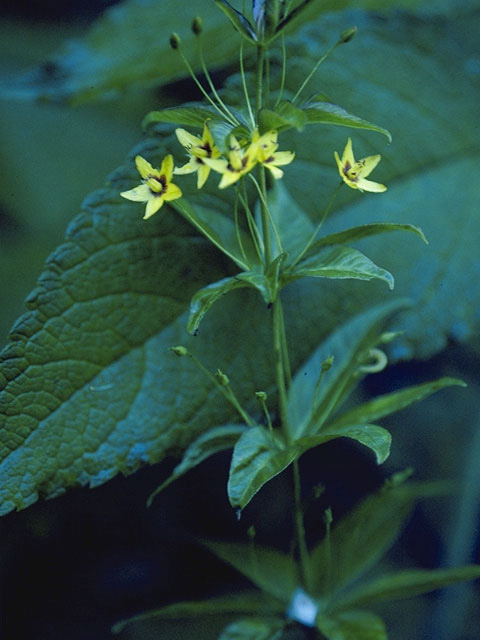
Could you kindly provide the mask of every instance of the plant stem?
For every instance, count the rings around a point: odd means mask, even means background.
[[[293,463],[294,506],[295,516],[295,526],[296,540],[299,554],[300,564],[300,576],[302,585],[307,592],[309,591],[309,558],[305,535],[305,531],[301,498],[301,485],[298,459],[295,459]]]
[[[258,117],[258,112],[262,107],[263,76],[264,71],[265,51],[264,46],[260,43],[257,47],[257,53],[256,76],[256,105],[257,115]]]
[[[273,304],[273,341],[275,360],[275,368],[279,407],[279,411],[283,430],[286,435],[288,434],[287,388],[285,376],[284,355],[284,341],[285,343],[284,333],[283,310],[280,298],[278,295]]]

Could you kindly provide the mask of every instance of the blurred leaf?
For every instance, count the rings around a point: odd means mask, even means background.
[[[317,628],[324,634],[328,640],[387,640],[387,634],[385,626],[382,620],[376,615],[370,612],[362,611],[345,611],[332,616],[318,616],[317,621]]]
[[[258,587],[266,593],[284,603],[288,602],[299,583],[298,566],[292,557],[274,549],[256,545],[253,541],[249,544],[215,542],[207,541],[203,543],[217,556],[232,566],[254,583]]]
[[[271,129],[275,129],[279,131],[291,128],[302,130],[306,120],[305,113],[299,108],[289,101],[282,100],[275,109],[262,109],[259,114],[259,120],[261,132],[265,132]]]
[[[156,496],[174,481],[186,473],[200,464],[209,457],[221,451],[232,448],[241,435],[245,432],[246,427],[242,425],[226,425],[215,427],[202,434],[187,447],[180,463],[176,465],[171,474],[150,496],[146,506],[150,506]]]
[[[112,628],[113,633],[120,633],[129,625],[146,620],[157,619],[178,619],[195,618],[205,616],[218,616],[224,614],[257,614],[261,612],[267,615],[273,613],[278,610],[257,591],[250,593],[237,593],[233,595],[196,601],[177,603],[142,613],[116,623]]]
[[[463,581],[474,580],[480,578],[480,565],[475,565],[447,569],[427,570],[408,570],[381,577],[358,588],[354,592],[338,601],[338,606],[347,608],[361,606],[375,602],[400,599],[414,597],[435,590],[443,588],[451,584]]]
[[[404,484],[395,480],[395,475],[392,482],[387,482],[384,487],[361,502],[338,523],[334,526],[329,539],[323,541],[313,549],[311,556],[312,566],[312,575],[314,579],[314,591],[323,594],[330,590],[335,593],[350,583],[378,562],[390,547],[399,534],[404,523],[414,503],[417,499],[431,494],[436,489],[426,485],[410,483]],[[337,594],[331,601],[335,605]]]
[[[331,422],[328,428],[335,430],[336,428],[346,426],[350,424],[361,424],[376,420],[406,407],[427,397],[437,391],[452,385],[466,387],[465,383],[457,379],[446,377],[435,381],[421,384],[377,397],[340,415]]]
[[[153,111],[147,114],[143,120],[142,127],[147,128],[154,123],[169,123],[192,127],[203,127],[205,121],[209,119],[216,120],[223,120],[216,110],[212,107],[201,104],[196,106],[171,107],[157,111]]]
[[[269,620],[262,618],[248,618],[231,623],[227,628],[225,628],[217,640],[279,640],[281,636],[281,631],[285,625],[285,622],[279,619],[273,619]]]
[[[250,429],[243,434],[234,447],[233,455],[228,483],[228,493],[230,502],[233,507],[243,509],[263,485],[286,468],[298,455],[298,450],[294,447],[288,447],[278,432],[269,430],[264,427],[258,426]]]

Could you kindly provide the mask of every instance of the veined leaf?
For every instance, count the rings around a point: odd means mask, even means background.
[[[214,0],[215,3],[224,13],[238,32],[244,37],[255,45],[257,38],[255,31],[247,18],[242,13],[238,11],[226,0]]]
[[[361,606],[375,602],[402,599],[413,597],[435,590],[443,588],[451,584],[463,581],[474,580],[480,578],[480,564],[446,569],[428,570],[411,569],[378,578],[357,589],[352,593],[344,598],[340,597],[337,606],[347,608]]]
[[[160,620],[197,618],[204,616],[216,616],[224,614],[255,614],[264,613],[268,615],[278,612],[278,607],[256,590],[250,593],[239,593],[234,596],[227,596],[207,599],[199,601],[180,602],[156,609],[148,611],[121,621],[115,624],[112,629],[113,633],[121,633],[128,625],[147,620],[160,619]]]
[[[299,455],[296,447],[288,447],[279,434],[264,427],[259,426],[252,428],[245,432],[235,445],[228,483],[228,493],[230,502],[233,507],[243,509],[264,484],[280,473]]]
[[[280,132],[287,129],[294,128],[300,131],[307,121],[305,114],[302,110],[289,101],[283,99],[274,110],[265,108],[260,111],[259,116],[260,129],[262,133],[274,128]]]
[[[316,434],[332,412],[344,399],[353,385],[358,383],[361,378],[358,369],[363,354],[367,353],[378,341],[382,325],[390,315],[406,304],[400,300],[370,310],[353,318],[338,329],[315,351],[307,362],[299,368],[292,382],[288,398],[289,426],[295,441],[303,436]],[[322,373],[322,366],[327,358],[334,358],[331,367]],[[321,384],[317,385],[321,374]]]
[[[300,452],[302,453],[318,445],[340,437],[347,437],[355,440],[371,449],[374,453],[378,464],[382,464],[387,458],[390,452],[391,436],[387,430],[379,426],[370,424],[366,424],[354,425],[353,424],[337,429],[328,427],[324,429],[317,435],[310,435],[299,438],[295,443],[299,448]]]
[[[187,330],[192,334],[196,333],[203,318],[212,306],[216,302],[228,293],[236,289],[249,286],[248,281],[240,279],[236,275],[208,285],[196,292],[191,301],[190,308],[190,313],[187,325]]]
[[[153,111],[147,114],[144,119],[142,125],[144,128],[148,128],[151,124],[160,123],[169,123],[194,127],[203,127],[206,120],[216,120],[222,121],[224,120],[214,108],[201,104],[193,106],[171,107],[163,109],[159,111]]]
[[[308,257],[304,258],[294,266],[284,273],[283,278],[285,283],[306,277],[318,277],[323,278],[368,280],[377,279],[382,280],[387,283],[391,290],[394,286],[394,280],[391,273],[379,267],[358,250],[340,245],[336,246],[326,246],[318,248],[315,253],[309,253]]]
[[[334,607],[338,591],[376,564],[396,539],[416,499],[432,494],[432,488],[428,485],[410,483],[402,484],[394,478],[393,482],[389,482],[380,490],[366,498],[338,523],[334,524],[329,540],[322,541],[312,552],[311,556],[314,590],[321,595],[330,589],[335,595],[332,599],[332,606]]]
[[[462,381],[454,378],[445,377],[434,381],[425,383],[380,396],[373,399],[340,415],[336,418],[328,425],[328,429],[333,429],[342,428],[351,424],[363,424],[381,418],[406,407],[429,396],[437,391],[452,385],[461,386],[467,386]]]
[[[210,429],[202,434],[187,447],[180,463],[176,465],[171,474],[150,496],[146,506],[150,506],[157,495],[173,482],[198,465],[213,455],[219,452],[233,447],[238,439],[245,431],[246,427],[243,425],[224,425]]]
[[[380,234],[398,231],[404,231],[413,233],[420,237],[428,245],[428,241],[420,228],[410,224],[388,223],[370,223],[347,229],[339,232],[326,235],[320,238],[313,243],[311,247],[312,252],[320,246],[342,244],[360,240],[364,238]]]
[[[311,102],[301,106],[306,116],[306,123],[311,124],[330,124],[374,131],[381,133],[387,137],[391,143],[392,137],[388,130],[349,113],[343,108],[331,103],[320,101],[322,102]]]
[[[385,625],[380,617],[370,612],[353,610],[338,613],[335,615],[320,615],[317,619],[317,627],[328,640],[387,640],[387,633]]]
[[[271,548],[262,547],[252,543],[247,544],[215,542],[208,541],[203,543],[217,556],[232,566],[249,579],[258,587],[266,593],[284,603],[288,603],[299,582],[299,577],[297,564],[291,556]]]

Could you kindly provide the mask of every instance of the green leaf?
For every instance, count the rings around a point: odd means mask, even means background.
[[[171,474],[150,496],[146,506],[150,506],[157,495],[173,482],[200,464],[211,456],[219,452],[233,447],[239,438],[245,431],[246,427],[242,425],[222,425],[224,426],[215,427],[202,434],[187,447],[180,463],[176,465]]]
[[[404,231],[413,233],[420,237],[427,245],[429,243],[420,228],[410,224],[388,223],[372,223],[370,224],[365,224],[342,231],[324,236],[320,238],[312,244],[311,250],[315,250],[317,247],[332,244],[341,244],[348,243],[379,234],[388,233],[396,231]]]
[[[217,640],[279,640],[282,630],[286,623],[280,619],[248,618],[247,619],[239,620],[232,623],[225,628]]]
[[[227,17],[238,32],[244,37],[252,43],[256,45],[257,39],[255,31],[249,21],[242,13],[238,11],[226,0],[214,0],[215,3]]]
[[[321,615],[317,617],[317,627],[328,640],[387,640],[387,633],[385,625],[380,617],[370,612],[362,611],[346,611],[333,615]]]
[[[323,424],[332,412],[344,399],[353,385],[358,383],[361,379],[358,368],[362,358],[378,341],[382,326],[388,317],[404,305],[403,301],[396,301],[372,309],[351,319],[332,334],[323,344],[319,346],[306,363],[299,367],[289,390],[288,401],[289,425],[292,436],[297,439],[305,435],[313,435],[319,432]],[[321,385],[317,384],[322,371],[322,365],[329,357],[333,357],[333,364],[322,376]]]
[[[240,268],[248,270],[250,259],[254,264],[257,260],[254,251],[251,240],[244,231],[240,231],[238,235],[232,216],[228,217],[217,211],[197,205],[193,207],[184,196],[178,200],[172,202],[171,206],[179,212],[213,244],[235,262]],[[241,239],[241,244],[246,254],[246,258],[242,253],[239,243],[239,234]]]
[[[232,566],[249,579],[264,592],[284,603],[289,602],[292,595],[299,582],[298,566],[292,557],[274,549],[260,546],[252,543],[248,544],[215,542],[208,541],[203,543],[218,557]]]
[[[371,123],[348,112],[343,108],[337,105],[322,101],[320,102],[308,102],[302,106],[306,119],[306,124],[330,124],[379,132],[386,136],[391,143],[392,137],[390,133],[387,129]]]
[[[339,600],[338,606],[347,608],[361,606],[380,601],[387,601],[414,597],[459,582],[473,580],[480,578],[480,564],[446,569],[428,570],[419,570],[415,569],[398,572],[390,575],[386,575],[376,579],[355,590],[354,592]]]
[[[445,377],[438,380],[417,385],[404,389],[377,397],[340,415],[329,424],[328,429],[335,429],[344,427],[353,424],[364,424],[373,420],[377,420],[419,401],[440,390],[449,386],[459,386],[466,387],[465,383],[460,380],[448,377]]]
[[[223,121],[224,120],[214,108],[201,104],[193,106],[172,107],[166,108],[159,111],[153,111],[147,114],[143,120],[142,127],[147,128],[154,123],[169,123],[193,127],[197,127],[201,128],[207,119]]]
[[[317,435],[305,436],[296,440],[295,444],[300,448],[301,454],[309,449],[334,439],[342,437],[347,437],[355,440],[371,449],[375,453],[377,464],[381,464],[387,459],[390,452],[391,436],[387,430],[379,426],[370,424],[363,424],[355,425],[351,424],[337,429],[328,427],[324,429]]]
[[[214,304],[228,293],[236,289],[249,286],[248,280],[233,276],[208,285],[196,292],[191,301],[190,308],[190,313],[187,325],[187,329],[189,333],[194,334],[197,332],[201,322],[206,314]]]
[[[339,245],[337,246],[323,246],[317,249],[315,253],[309,252],[308,256],[284,273],[283,278],[285,283],[306,277],[318,277],[322,278],[370,280],[378,279],[387,283],[391,290],[394,286],[394,280],[391,273],[379,267],[358,250]]]
[[[304,111],[297,107],[292,102],[285,100],[281,100],[274,110],[265,108],[260,111],[259,118],[260,129],[262,133],[274,128],[280,132],[291,128],[295,128],[301,132],[307,120]]]
[[[432,488],[428,485],[416,484],[402,484],[394,476],[393,481],[387,483],[384,487],[361,502],[333,528],[329,540],[325,540],[313,549],[311,556],[314,591],[322,595],[330,589],[334,594],[331,607],[335,605],[338,591],[345,587],[378,562],[396,539],[416,499],[425,496],[431,495]]]
[[[219,616],[223,614],[254,614],[263,613],[270,615],[278,611],[278,607],[257,591],[249,593],[238,593],[234,595],[207,599],[199,601],[181,602],[145,612],[116,623],[112,628],[112,633],[120,633],[129,625],[148,620],[158,619],[162,620],[195,618],[205,616]]]
[[[233,507],[243,509],[263,485],[286,468],[295,458],[298,454],[296,449],[287,446],[280,434],[274,431],[269,430],[264,427],[258,426],[250,429],[244,433],[235,445],[233,455],[228,483],[228,493],[230,502]]]

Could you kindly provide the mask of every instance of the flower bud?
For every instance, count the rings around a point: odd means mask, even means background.
[[[254,393],[256,397],[259,401],[264,402],[267,400],[267,394],[263,391],[258,391]]]
[[[328,356],[330,357],[327,357],[323,363],[322,362],[321,369],[322,373],[324,373],[328,371],[332,366],[333,365],[334,357],[332,356]]]
[[[339,39],[339,43],[347,43],[351,41],[355,35],[357,31],[357,27],[355,26],[354,26],[342,32]]]
[[[176,347],[171,347],[170,350],[171,351],[175,354],[180,357],[188,355],[188,351],[185,347],[181,346],[174,346]]]
[[[173,32],[170,37],[169,41],[171,48],[175,50],[179,48],[180,46],[181,40],[179,36],[176,32]]]
[[[203,30],[203,22],[201,18],[202,17],[196,16],[193,21],[191,27],[192,32],[197,36],[201,34]]]
[[[219,369],[216,370],[215,376],[220,384],[225,387],[229,385],[230,383],[228,376],[225,374]]]

